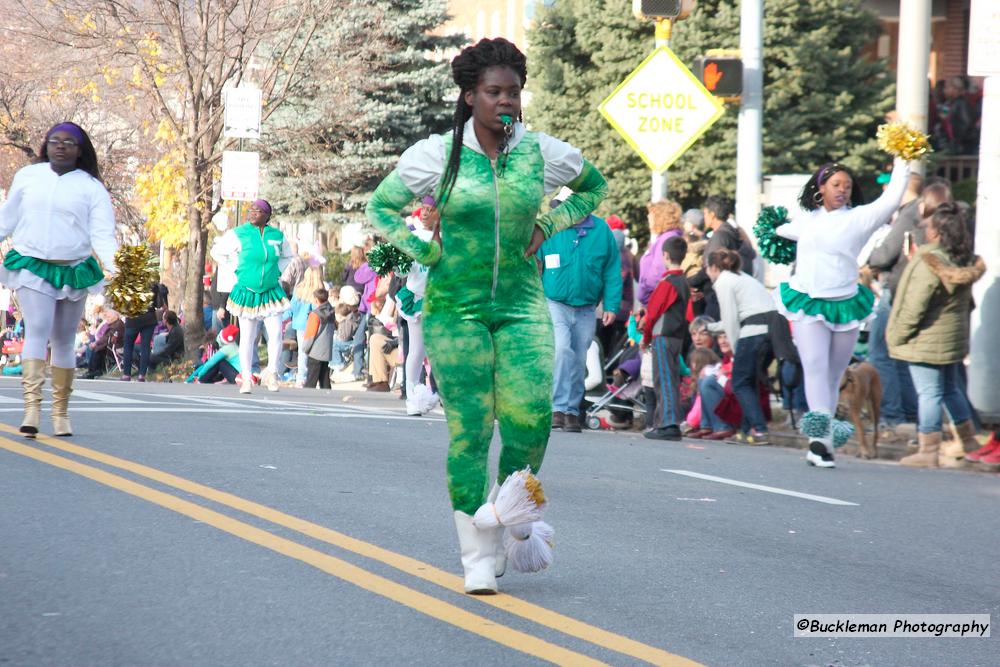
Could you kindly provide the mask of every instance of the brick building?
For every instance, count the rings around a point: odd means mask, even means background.
[[[936,81],[966,73],[969,41],[970,0],[932,0],[931,47],[928,76],[931,80]],[[887,58],[893,71],[896,65],[898,46],[900,0],[865,0],[864,4],[879,16],[884,31],[872,48],[869,55]]]

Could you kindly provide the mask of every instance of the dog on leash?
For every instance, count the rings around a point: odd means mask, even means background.
[[[850,365],[844,374],[840,387],[838,412],[845,414],[850,422],[854,425],[859,444],[858,449],[858,456],[865,459],[873,459],[878,457],[878,429],[882,396],[882,384],[877,370],[869,362],[861,362]],[[873,431],[871,447],[868,446],[862,415],[866,410],[873,425]]]

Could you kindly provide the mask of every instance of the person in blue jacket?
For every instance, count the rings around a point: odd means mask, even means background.
[[[220,346],[218,351],[196,368],[194,372],[187,378],[186,383],[197,382],[207,384],[214,383],[221,379],[225,379],[230,384],[235,384],[241,370],[237,340],[239,329],[238,325],[232,324],[222,329],[216,339]]]
[[[589,215],[569,228],[552,236],[543,243],[536,256],[542,266],[542,284],[554,327],[555,347],[553,386],[552,428],[573,432],[581,432],[580,406],[583,399],[587,351],[595,335],[597,304],[603,303],[602,323],[608,327],[614,322],[622,297],[621,264],[620,254],[612,232],[604,220],[594,215]],[[566,194],[561,192],[550,204],[551,208],[558,208]]]

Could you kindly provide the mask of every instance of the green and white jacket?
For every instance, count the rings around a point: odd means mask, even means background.
[[[527,297],[544,305],[538,271],[533,257],[523,256],[537,224],[547,238],[591,214],[607,193],[607,185],[599,171],[583,158],[579,150],[546,134],[528,131],[516,122],[503,175],[498,176],[496,167],[478,143],[471,118],[465,126],[460,170],[449,200],[438,205],[441,213],[441,243],[422,240],[411,232],[399,216],[399,212],[416,198],[431,195],[437,198],[452,142],[452,135],[434,135],[405,150],[396,168],[377,188],[367,208],[368,221],[387,239],[422,264],[431,266],[424,309],[429,315],[437,303],[450,308]],[[538,216],[547,195],[566,185],[575,192],[559,207]]]
[[[263,234],[252,224],[246,223],[226,232],[211,248],[211,257],[221,263],[235,264],[237,284],[256,293],[262,293],[278,287],[281,272],[295,254],[281,230],[271,225],[266,225],[263,229]]]

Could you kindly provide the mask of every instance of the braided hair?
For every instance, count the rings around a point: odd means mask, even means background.
[[[799,204],[805,210],[812,211],[818,209],[822,204],[819,187],[827,182],[835,173],[844,172],[852,181],[851,201],[850,205],[854,207],[866,204],[860,184],[849,169],[845,166],[837,163],[827,163],[820,167],[807,182],[800,195]]]
[[[77,124],[71,122],[59,123],[65,125],[71,125],[78,130],[82,138],[79,146],[80,152],[76,166],[80,169],[88,173],[97,180],[103,182],[101,178],[95,149],[88,134]],[[38,153],[39,157],[37,162],[48,162],[50,161],[47,151],[49,134],[47,134],[42,143]]]
[[[472,108],[465,102],[464,94],[476,88],[484,71],[490,67],[503,66],[511,68],[519,77],[522,87],[526,84],[527,68],[525,56],[514,44],[503,38],[494,39],[481,39],[477,44],[467,47],[453,59],[451,65],[453,80],[460,89],[456,105],[452,134],[453,140],[449,156],[437,195],[438,206],[443,207],[449,198],[459,172],[465,125],[472,114]]]

